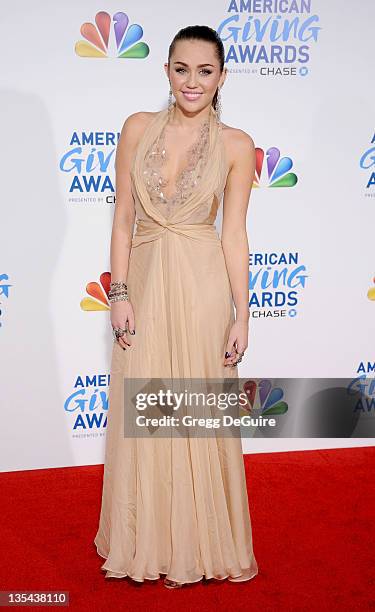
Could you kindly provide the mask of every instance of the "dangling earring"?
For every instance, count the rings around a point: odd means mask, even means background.
[[[217,96],[214,108],[215,108],[216,113],[217,117],[217,122],[220,126],[221,119],[222,105],[221,92],[221,88],[218,87]]]
[[[169,116],[171,113],[173,108],[172,95],[172,90],[170,86],[169,90],[168,103],[168,110]]]

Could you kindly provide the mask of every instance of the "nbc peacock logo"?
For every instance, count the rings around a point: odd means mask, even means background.
[[[86,290],[87,296],[82,299],[80,303],[81,309],[85,311],[104,311],[110,310],[110,303],[108,298],[110,287],[111,273],[105,272],[99,276],[99,282],[94,281],[90,282],[86,285]]]
[[[374,286],[370,287],[367,293],[367,296],[369,300],[375,301],[375,277],[373,277],[373,280]]]
[[[260,187],[264,185],[270,187],[291,187],[295,186],[298,180],[296,174],[290,171],[293,166],[293,160],[289,157],[280,157],[280,150],[275,147],[271,147],[266,152],[266,164],[265,161],[265,154],[263,148],[256,148],[256,163],[255,174],[253,183],[253,187]],[[264,168],[267,172],[267,178],[262,180],[261,181],[262,171],[264,175]]]
[[[143,59],[149,55],[149,46],[141,40],[143,36],[143,29],[139,24],[133,23],[129,24],[129,19],[128,15],[122,12],[115,13],[112,17],[106,11],[100,11],[95,16],[95,24],[91,23],[83,23],[80,29],[81,34],[85,40],[78,41],[75,45],[75,51],[78,56],[92,58],[106,58],[110,57]],[[111,26],[113,20],[113,29]]]
[[[243,389],[246,395],[248,404],[241,407],[241,411],[245,414],[253,414],[255,409],[261,409],[261,416],[270,415],[281,415],[286,413],[288,409],[288,404],[283,400],[284,392],[280,387],[272,387],[271,381],[267,379],[262,379],[258,382],[251,380],[247,380],[243,385]]]

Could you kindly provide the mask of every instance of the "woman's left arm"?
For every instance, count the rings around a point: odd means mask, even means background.
[[[230,167],[224,192],[222,232],[221,239],[236,312],[236,319],[228,338],[226,352],[232,354],[224,359],[224,365],[230,365],[235,363],[239,357],[238,353],[243,353],[248,345],[249,308],[248,303],[249,248],[246,225],[247,212],[255,171],[255,147],[252,139],[245,131],[233,129],[231,134],[227,135],[226,146],[227,155],[230,162]]]

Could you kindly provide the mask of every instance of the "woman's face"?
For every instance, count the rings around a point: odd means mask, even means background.
[[[199,40],[182,40],[177,42],[175,49],[170,59],[169,72],[167,62],[164,66],[171,85],[172,92],[178,105],[188,112],[194,112],[199,111],[211,104],[216,91],[225,81],[226,73],[226,67],[221,74],[219,62],[215,54],[215,47],[213,43]]]

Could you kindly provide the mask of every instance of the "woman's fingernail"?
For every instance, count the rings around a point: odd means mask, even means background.
[[[230,357],[231,353],[227,352],[225,352],[225,358],[226,358]]]
[[[135,335],[135,330],[133,330],[131,331],[130,332],[131,335]]]

